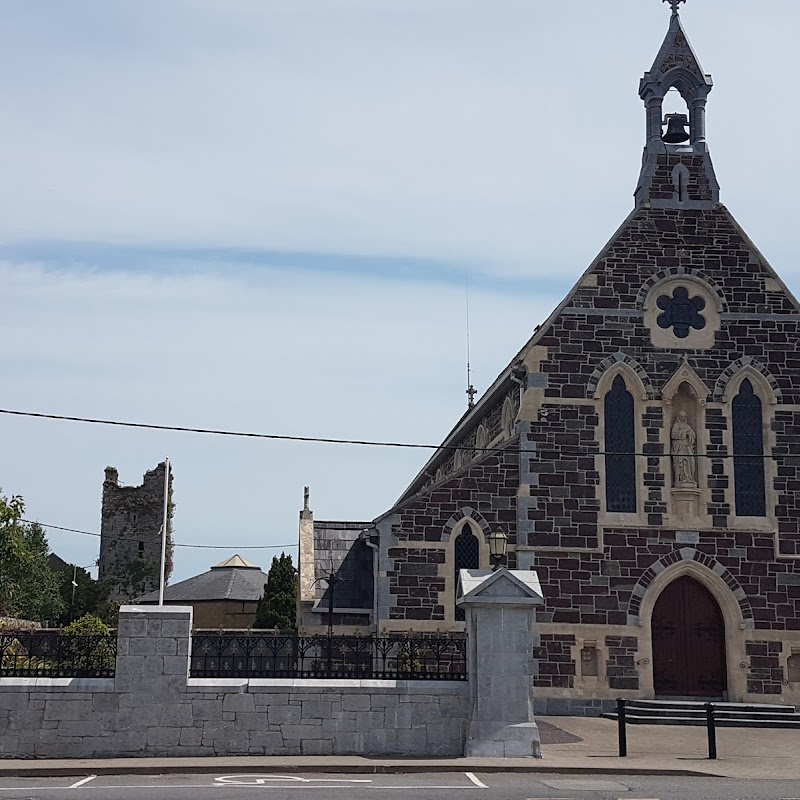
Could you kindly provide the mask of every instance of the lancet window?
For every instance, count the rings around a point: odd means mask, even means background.
[[[735,503],[736,515],[741,516],[766,516],[763,415],[762,401],[755,392],[750,381],[745,379],[732,403]]]
[[[625,513],[635,513],[637,509],[636,486],[636,474],[634,401],[622,375],[618,375],[614,380],[610,391],[604,397],[606,510],[610,512]]]
[[[467,524],[456,538],[454,543],[455,591],[458,592],[459,570],[464,569],[478,569],[480,565],[480,548],[478,539]],[[464,610],[456,607],[455,614],[455,619],[462,622],[465,618]]]

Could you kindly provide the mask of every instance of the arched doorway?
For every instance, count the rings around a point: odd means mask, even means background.
[[[654,685],[656,696],[722,698],[727,691],[727,671],[725,649],[725,626],[720,608],[712,594],[702,585],[691,577],[685,576],[677,579],[666,587],[656,601],[651,622]]]

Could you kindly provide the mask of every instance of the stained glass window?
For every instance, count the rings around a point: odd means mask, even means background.
[[[458,592],[458,585],[459,571],[462,569],[478,569],[480,565],[480,553],[479,542],[477,538],[472,532],[468,524],[457,537],[454,544],[455,578],[455,582],[456,592]],[[462,621],[466,618],[463,608],[456,607],[455,614],[455,619]]]
[[[685,287],[679,286],[674,289],[672,296],[664,295],[657,298],[657,307],[663,311],[657,318],[657,324],[664,329],[672,328],[677,338],[687,338],[691,329],[702,330],[707,322],[700,312],[705,308],[706,303],[703,297],[698,296],[690,298],[688,291]]]
[[[749,380],[745,379],[741,385],[739,393],[732,404],[735,501],[736,514],[740,516],[766,516],[765,481],[762,402],[755,393]]]
[[[611,389],[604,398],[606,506],[608,512],[636,513],[636,459],[635,455],[634,402],[622,376],[618,375],[614,380]]]

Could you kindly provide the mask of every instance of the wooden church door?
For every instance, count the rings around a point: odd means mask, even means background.
[[[725,642],[725,629],[721,611],[715,599],[707,589],[690,577],[682,577],[667,586],[658,598],[653,612],[651,628],[652,633],[654,684],[656,696],[722,698],[727,689]]]

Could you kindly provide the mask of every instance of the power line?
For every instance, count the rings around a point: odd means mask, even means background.
[[[287,441],[386,447],[421,449],[462,449],[457,447],[444,447],[437,445],[333,438],[260,433],[156,424],[81,417],[4,409],[0,409],[1,414],[103,425],[155,430],[194,433],[213,435]]]
[[[283,549],[297,547],[296,543],[290,544],[252,546],[244,545],[239,546],[225,545],[208,545],[183,543],[173,542],[175,547],[207,549],[242,550]],[[18,521],[28,524],[33,524],[38,525],[44,528],[92,536],[99,538],[103,535],[98,533],[49,524],[25,519],[21,519]],[[111,536],[106,534],[105,538],[110,539],[128,541],[138,541],[140,537]]]
[[[143,423],[4,409],[0,409],[0,414],[110,426],[235,437],[298,442],[431,450],[445,452],[467,451],[474,453],[505,453],[524,454],[541,457],[545,455],[549,458],[611,456],[634,456],[654,459],[671,457],[669,453],[611,452],[590,449],[591,445],[571,451],[572,445],[560,445],[538,442],[530,448],[508,447],[477,447],[466,444],[451,445],[319,437],[248,432],[147,423]],[[719,459],[736,458],[771,458],[774,456],[763,454],[738,455],[731,453],[696,453],[697,458]]]

